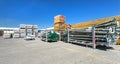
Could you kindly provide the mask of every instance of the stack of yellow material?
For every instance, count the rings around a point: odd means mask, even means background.
[[[61,15],[58,15],[54,17],[54,23],[65,23],[65,17]]]
[[[116,41],[118,46],[119,44],[120,46],[120,38]]]
[[[57,30],[61,30],[65,29],[65,24],[66,26],[65,21],[65,17],[61,15],[58,15],[54,17],[54,30],[56,31]]]
[[[54,24],[54,28],[55,32],[57,30],[64,30],[66,25],[67,24],[56,24],[55,26]]]
[[[8,31],[4,31],[4,34],[8,34]]]
[[[89,27],[93,25],[96,25],[101,23],[112,19],[112,18],[116,18],[119,23],[120,23],[120,16],[111,16],[113,17],[105,18],[100,19],[87,22],[85,22],[77,24],[73,24],[72,27],[73,28],[85,28]]]

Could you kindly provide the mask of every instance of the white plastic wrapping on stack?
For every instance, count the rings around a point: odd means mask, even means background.
[[[33,25],[34,29],[37,29],[39,27],[37,25]]]
[[[15,34],[14,33],[13,38],[19,38],[20,36],[20,34]]]
[[[10,31],[4,31],[3,38],[6,39],[10,38],[12,32]]]
[[[27,29],[27,32],[32,32],[32,29]]]
[[[38,36],[38,29],[34,29],[35,38],[36,37]]]
[[[21,32],[18,30],[14,30],[14,34],[17,33]]]
[[[20,24],[20,28],[26,28],[26,24]]]
[[[24,29],[20,29],[20,36],[19,34],[20,38],[24,38],[25,34],[25,27]]]
[[[20,33],[25,33],[25,29],[20,29]]]
[[[35,35],[36,37],[38,26],[36,25],[24,24],[20,24],[20,37],[24,37],[28,35]]]
[[[32,28],[33,25],[27,25],[28,30],[29,29],[33,29]]]
[[[14,30],[14,33],[13,38],[19,38],[20,32],[19,30]]]
[[[27,35],[32,35],[32,32],[28,32]]]
[[[26,37],[25,36],[25,33],[21,33],[20,36],[22,38]]]
[[[34,32],[37,32],[39,30],[35,29],[34,28]]]
[[[5,39],[10,38],[10,34],[3,34],[3,38]]]

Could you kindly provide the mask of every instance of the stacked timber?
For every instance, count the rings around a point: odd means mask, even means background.
[[[55,32],[57,30],[64,30],[66,25],[65,22],[65,16],[59,15],[58,15],[54,17],[54,28]]]

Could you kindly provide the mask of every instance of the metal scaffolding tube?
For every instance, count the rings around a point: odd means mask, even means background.
[[[72,42],[85,43],[83,44],[88,43],[89,43],[93,44],[93,48],[96,48],[97,45],[104,45],[108,46],[115,43],[116,41],[117,38],[118,40],[118,35],[120,31],[120,27],[118,25],[117,21],[114,19],[111,20],[106,22],[96,25],[93,26],[92,29],[89,30],[85,28],[86,29],[68,29],[67,33],[68,31],[67,35],[68,39],[68,42]]]

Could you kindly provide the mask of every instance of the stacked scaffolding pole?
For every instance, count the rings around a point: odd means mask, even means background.
[[[68,39],[68,43],[69,42],[79,43],[87,45],[92,44],[93,48],[96,48],[97,45],[102,45],[109,46],[113,44],[116,44],[116,40],[118,39],[118,35],[120,31],[120,29],[118,25],[119,25],[115,18],[113,19],[108,21],[97,25],[93,25],[91,29],[90,27],[89,31],[88,28],[86,29],[87,28],[83,29],[68,29],[68,37],[67,35]]]

